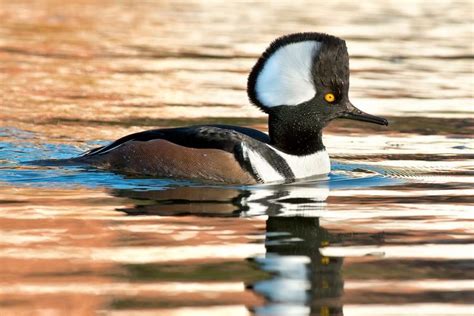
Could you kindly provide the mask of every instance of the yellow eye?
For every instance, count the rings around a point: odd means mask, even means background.
[[[335,101],[335,97],[333,93],[327,93],[327,95],[326,93],[324,97],[325,101],[326,101],[330,103],[331,103]]]

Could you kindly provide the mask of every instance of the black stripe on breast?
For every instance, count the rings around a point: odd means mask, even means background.
[[[262,144],[257,144],[251,141],[246,141],[245,144],[249,149],[254,151],[258,154],[269,163],[269,165],[275,169],[285,180],[285,182],[291,182],[295,180],[295,176],[293,172],[284,158],[279,155],[273,150],[269,146]],[[255,177],[259,182],[263,182],[259,175],[255,172],[253,168],[250,160],[245,157],[242,146],[238,146],[235,151],[236,157],[243,167]]]

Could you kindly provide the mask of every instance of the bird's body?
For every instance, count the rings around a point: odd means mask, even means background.
[[[194,126],[146,131],[126,136],[106,146],[94,149],[68,161],[87,164],[116,171],[147,176],[176,178],[235,184],[286,182],[330,173],[329,157],[322,142],[322,130],[330,120],[340,117],[387,125],[387,120],[364,113],[353,106],[348,99],[349,78],[348,55],[344,40],[329,35],[317,33],[299,33],[285,36],[275,40],[263,54],[251,71],[248,82],[248,93],[251,101],[269,116],[269,135],[250,128],[224,125]]]
[[[198,179],[207,181],[240,184],[253,184],[261,182],[288,182],[296,179],[326,174],[330,171],[329,158],[325,150],[312,154],[300,156],[287,154],[272,146],[268,135],[257,130],[235,126],[221,125],[203,125],[178,128],[151,130],[129,135],[106,146],[94,149],[73,160],[77,162],[93,165],[104,169],[119,170],[128,174],[144,175],[188,179]]]

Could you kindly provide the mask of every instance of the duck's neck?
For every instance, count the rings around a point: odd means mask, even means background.
[[[312,154],[319,151],[325,150],[322,140],[322,126],[321,122],[315,121],[303,116],[287,115],[288,113],[277,112],[269,114],[269,134],[271,142],[271,145],[288,154],[300,156],[304,156]]]

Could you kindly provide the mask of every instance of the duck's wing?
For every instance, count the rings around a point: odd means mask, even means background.
[[[237,126],[223,125],[197,125],[197,126],[163,129],[150,130],[136,133],[125,136],[115,141],[108,145],[92,149],[82,154],[80,157],[90,157],[105,154],[131,141],[143,141],[143,142],[160,139],[165,140],[184,147],[195,148],[220,149],[234,154],[236,144],[241,144],[243,141],[252,143],[256,146],[258,142],[269,143],[270,140],[268,135],[255,129]]]

